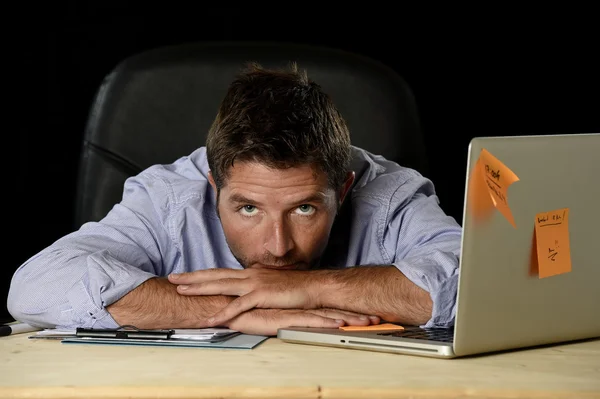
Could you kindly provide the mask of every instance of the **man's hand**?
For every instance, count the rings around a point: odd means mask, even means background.
[[[238,296],[207,321],[213,326],[223,324],[247,311],[255,308],[272,309],[316,309],[322,306],[319,301],[320,283],[319,274],[314,271],[307,271],[260,269],[233,270],[229,269],[211,269],[169,276],[169,281],[178,285],[177,291],[183,295],[215,295]]]
[[[134,325],[139,328],[168,328],[208,328],[207,319],[224,307],[235,298],[224,296],[199,296],[195,297],[179,295],[175,286],[164,278],[151,278],[140,285],[106,308],[116,322],[120,325]]]
[[[292,327],[307,327],[338,328],[344,325],[367,325],[371,322],[376,325],[380,321],[378,317],[371,318],[351,312],[341,311],[333,309],[315,309],[311,310],[291,309],[254,309],[243,313],[227,323],[227,327],[247,334],[252,334],[274,336],[279,328]]]
[[[429,293],[417,286],[394,266],[360,266],[338,270],[314,270],[306,271],[263,269],[232,270],[226,269],[214,269],[169,276],[169,282],[178,285],[177,292],[183,296],[202,296],[221,295],[235,298],[207,320],[210,326],[223,324],[246,311],[255,308],[286,309],[308,309],[329,308],[349,311],[367,315],[376,315],[387,321],[413,325],[418,325],[428,322],[432,313],[432,300]]]

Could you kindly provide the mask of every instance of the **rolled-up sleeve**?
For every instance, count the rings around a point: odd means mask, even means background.
[[[15,319],[41,328],[72,328],[79,327],[114,328],[118,325],[105,308],[147,280],[163,273],[168,254],[172,251],[171,239],[166,228],[164,215],[168,214],[167,199],[149,193],[148,188],[157,183],[149,180],[150,176],[142,178],[131,178],[126,182],[123,201],[115,206],[102,221],[86,223],[78,230],[60,239],[28,260],[16,270],[12,279],[7,303],[9,311]]]
[[[384,249],[392,264],[415,284],[429,293],[433,302],[432,317],[423,327],[451,327],[454,323],[456,312],[456,298],[458,283],[459,263],[462,229],[455,219],[445,214],[439,205],[439,201],[433,190],[431,182],[423,178],[412,180],[398,190],[390,204],[384,238]]]

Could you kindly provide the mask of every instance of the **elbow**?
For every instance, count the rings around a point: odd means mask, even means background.
[[[7,300],[7,308],[9,313],[15,320],[29,324],[29,322],[25,308],[22,306],[23,302],[20,297],[19,292],[14,283],[12,283],[10,288]]]
[[[56,327],[57,323],[53,323],[49,316],[48,307],[43,294],[32,285],[18,278],[18,274],[14,276],[10,286],[7,301],[7,308],[10,315],[16,320],[40,328],[51,328]]]
[[[20,305],[20,301],[17,296],[13,291],[11,286],[11,290],[9,293],[7,301],[7,308],[9,313],[15,320],[29,324],[31,323],[24,308]]]

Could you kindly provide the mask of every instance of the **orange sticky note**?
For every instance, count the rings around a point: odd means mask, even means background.
[[[383,324],[363,326],[344,326],[338,327],[342,330],[347,331],[389,331],[404,330],[404,327],[397,325],[389,323],[385,323]]]
[[[519,180],[516,174],[502,162],[485,149],[482,150],[471,175],[468,193],[471,212],[473,212],[476,219],[481,220],[487,218],[495,207],[516,229],[516,225],[509,205],[507,192],[510,185]]]
[[[572,267],[571,263],[569,233],[568,221],[569,211],[568,207],[548,212],[538,213],[535,217],[535,222],[534,239],[537,251],[537,266],[539,278],[547,277],[570,272]]]

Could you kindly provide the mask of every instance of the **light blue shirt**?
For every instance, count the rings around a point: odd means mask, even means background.
[[[207,179],[208,167],[205,148],[203,147],[169,165],[155,165],[126,181],[122,200],[99,222],[87,222],[78,230],[60,239],[31,258],[18,268],[13,277],[8,298],[8,309],[15,319],[40,327],[78,328],[111,328],[119,327],[105,308],[151,277],[212,268],[243,269],[228,248],[221,225],[216,213],[214,192]],[[424,325],[428,327],[444,327],[454,325],[458,271],[462,229],[456,221],[441,210],[432,182],[416,172],[354,147],[352,168],[356,174],[356,180],[334,224],[329,243],[321,262],[324,267],[342,268],[360,265],[394,265],[413,282],[430,293],[433,301],[433,317]]]

